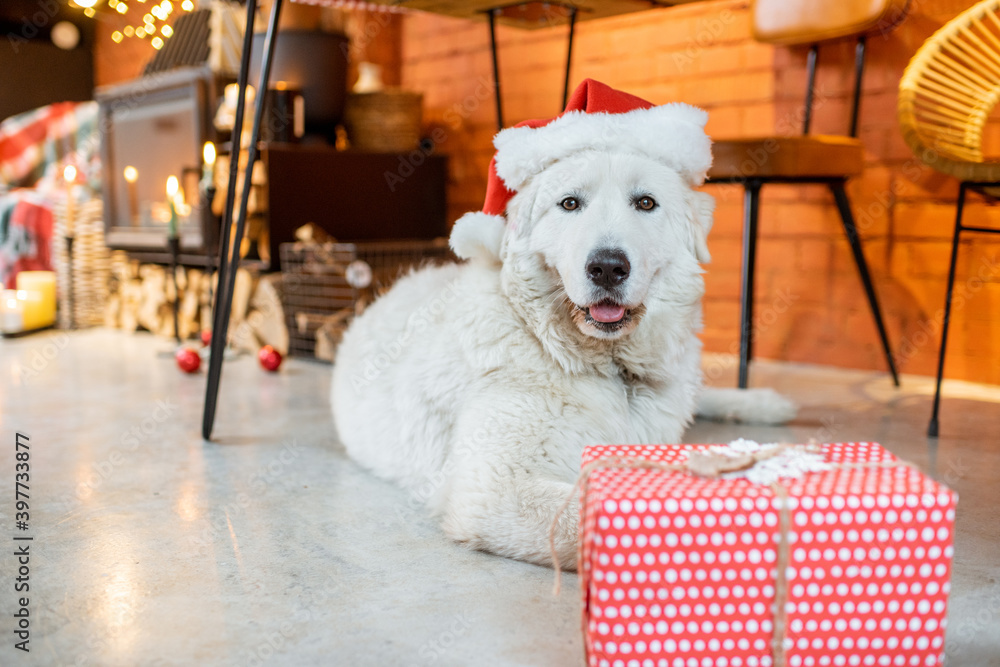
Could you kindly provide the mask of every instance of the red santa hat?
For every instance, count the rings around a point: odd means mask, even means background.
[[[506,220],[504,216],[509,200],[537,174],[557,161],[584,150],[633,153],[651,158],[675,170],[693,187],[701,185],[711,164],[711,141],[704,131],[707,115],[705,111],[680,102],[660,106],[587,78],[574,91],[563,113],[554,118],[528,120],[501,131],[494,138],[495,154],[490,165],[485,203],[481,212],[468,213],[457,221],[451,235],[451,247],[461,257],[495,258],[498,254]]]

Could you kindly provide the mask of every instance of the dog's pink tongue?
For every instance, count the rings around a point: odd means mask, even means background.
[[[611,304],[598,304],[590,307],[589,311],[591,318],[598,322],[609,323],[617,322],[623,318],[625,313],[625,307]]]

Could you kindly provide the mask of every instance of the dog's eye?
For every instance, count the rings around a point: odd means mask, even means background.
[[[642,196],[635,201],[635,206],[639,209],[645,211],[650,211],[654,209],[657,205],[656,201],[652,198],[648,196]]]
[[[571,197],[566,197],[560,202],[560,206],[565,210],[569,211],[573,211],[579,208],[579,202],[577,198]]]

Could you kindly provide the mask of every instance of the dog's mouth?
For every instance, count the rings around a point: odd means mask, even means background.
[[[628,309],[623,306],[610,301],[604,301],[595,304],[586,309],[586,316],[592,323],[604,325],[618,325],[628,316]]]
[[[633,329],[644,310],[644,306],[630,307],[608,300],[604,300],[597,303],[584,307],[575,304],[574,318],[578,327],[586,333],[595,331],[600,334],[611,335],[625,333]]]

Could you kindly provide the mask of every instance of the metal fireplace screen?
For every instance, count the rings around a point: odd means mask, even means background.
[[[334,322],[346,325],[352,317],[358,314],[377,297],[389,289],[395,280],[415,267],[431,264],[441,264],[456,259],[449,249],[446,238],[426,241],[371,242],[363,243],[283,243],[279,248],[282,270],[283,304],[289,335],[289,355],[316,359],[317,331],[326,324]]]

